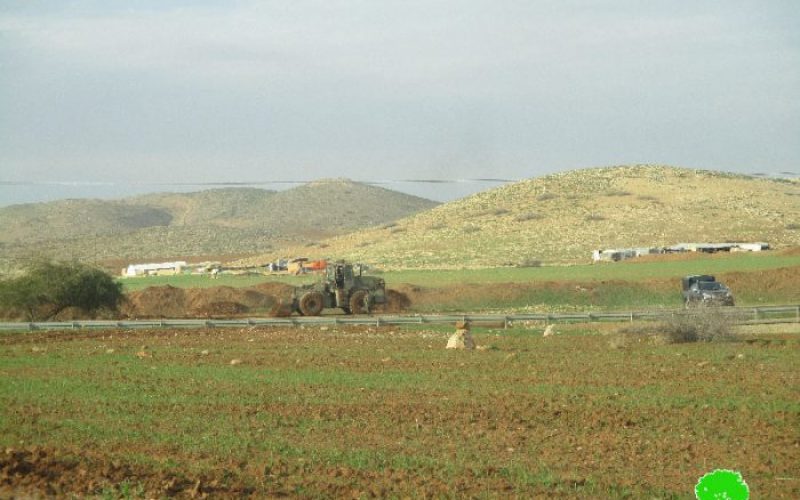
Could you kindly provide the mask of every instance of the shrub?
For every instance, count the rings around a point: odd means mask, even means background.
[[[544,201],[553,199],[557,198],[557,196],[551,193],[544,193],[538,196],[537,195],[537,200],[540,201]]]
[[[67,308],[77,308],[89,314],[93,314],[102,309],[116,310],[123,299],[122,285],[114,280],[111,276],[102,270],[78,263],[60,263],[41,261],[33,264],[19,277],[0,282],[0,307],[10,310],[17,310],[23,313],[28,321],[51,319]]]
[[[536,259],[528,257],[522,259],[517,265],[517,267],[527,268],[534,267],[541,267],[542,263],[541,260]]]
[[[724,313],[722,309],[715,307],[704,307],[685,314],[677,314],[661,325],[662,334],[672,343],[722,341],[734,339],[733,327],[735,320],[733,315]]]
[[[707,307],[690,312],[678,314],[663,322],[653,322],[635,323],[623,326],[610,337],[609,342],[613,348],[623,348],[638,343],[655,344],[723,341],[730,341],[736,338],[733,328],[736,318],[734,314],[726,313],[721,309],[716,307]]]
[[[632,193],[627,191],[615,189],[606,192],[606,196],[613,197],[621,197],[628,196],[632,195]]]
[[[593,221],[601,221],[605,220],[605,217],[599,214],[593,213],[585,217],[585,220],[590,222]]]
[[[789,230],[796,230],[800,229],[800,224],[796,223],[791,223],[786,225],[786,229]]]
[[[534,212],[526,212],[515,216],[514,220],[518,222],[522,222],[532,220],[536,220],[544,218],[541,214]]]

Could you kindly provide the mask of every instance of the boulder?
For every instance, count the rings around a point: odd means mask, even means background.
[[[476,348],[475,343],[466,324],[463,328],[458,328],[454,334],[449,337],[446,349],[467,349],[471,350]]]

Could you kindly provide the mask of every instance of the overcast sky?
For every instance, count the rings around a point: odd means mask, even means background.
[[[568,169],[636,163],[654,163],[751,173],[800,172],[800,4],[797,0],[653,1],[630,0],[216,1],[0,0],[0,184],[0,205],[61,197],[104,196],[174,189],[157,183],[299,181],[341,176],[361,181],[416,179],[528,178]],[[483,182],[428,186],[400,183],[386,186],[444,200],[497,185]]]

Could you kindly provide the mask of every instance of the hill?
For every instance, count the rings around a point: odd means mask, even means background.
[[[97,261],[118,258],[135,260],[192,256],[251,254],[265,251],[278,245],[307,244],[362,228],[383,224],[435,206],[436,202],[373,186],[342,179],[317,181],[281,192],[250,188],[228,188],[189,193],[159,193],[118,200],[67,200],[45,203],[17,205],[0,208],[0,252],[7,258],[22,258],[35,254]]]
[[[727,241],[766,241],[775,247],[800,245],[800,184],[796,181],[765,179],[719,172],[662,166],[638,165],[577,170],[525,180],[487,191],[422,212],[381,228],[374,228],[327,240],[322,248],[286,249],[281,252],[291,255],[302,252],[310,256],[329,256],[366,262],[389,268],[450,268],[513,265],[539,260],[549,262],[588,260],[592,250],[604,248],[671,245],[682,242]]]

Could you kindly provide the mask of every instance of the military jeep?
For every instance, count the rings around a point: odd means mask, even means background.
[[[692,275],[682,278],[682,293],[685,307],[717,305],[727,306],[731,306],[735,305],[733,294],[727,286],[716,280],[714,276],[708,275]]]

